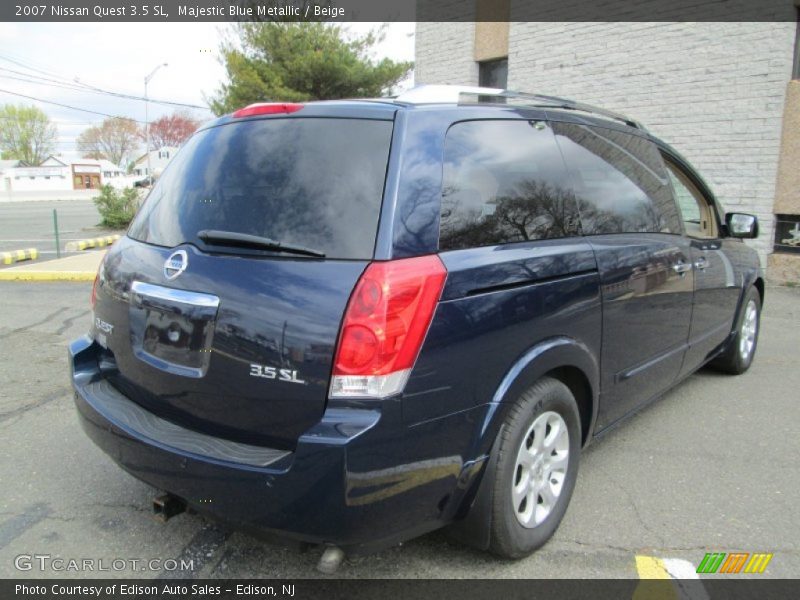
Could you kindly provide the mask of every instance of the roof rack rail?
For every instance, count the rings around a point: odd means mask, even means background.
[[[454,103],[461,104],[465,103],[463,96],[476,97],[475,103],[498,101],[492,98],[504,100],[508,99],[526,101],[520,105],[540,108],[555,108],[589,113],[620,121],[630,126],[642,130],[646,130],[640,123],[622,114],[595,106],[560,97],[515,91],[504,89],[469,86],[447,85],[420,85],[395,97],[394,101],[412,104],[437,103]]]

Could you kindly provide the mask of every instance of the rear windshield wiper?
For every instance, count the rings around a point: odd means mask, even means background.
[[[297,245],[287,244],[265,237],[229,231],[209,230],[202,230],[197,232],[197,237],[203,241],[210,244],[257,249],[272,250],[301,255],[323,258],[326,256],[323,252]]]

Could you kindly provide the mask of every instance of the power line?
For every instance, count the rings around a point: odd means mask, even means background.
[[[126,93],[107,90],[80,81],[72,82],[59,75],[53,75],[50,77],[43,77],[26,73],[11,69],[0,67],[1,70],[48,82],[49,85],[75,90],[108,95],[121,98],[139,101],[145,101],[159,104],[198,109],[209,111],[210,110],[207,106],[163,100],[153,99]],[[18,61],[0,55],[0,59],[8,61],[28,69],[47,75],[47,72],[28,66]],[[30,81],[30,83],[41,85],[47,84]],[[51,78],[56,76],[58,79]]]
[[[27,69],[52,77],[56,77],[60,79],[67,80],[67,79],[60,75],[33,67],[18,60],[11,58],[7,56],[0,56],[0,59],[7,61]]]
[[[120,118],[136,122],[136,123],[145,124],[143,121],[139,121],[131,118],[118,115],[114,115],[97,111],[77,107],[39,98],[7,90],[0,89],[0,93],[4,93],[25,98],[36,101],[54,105],[73,110],[114,118]]]

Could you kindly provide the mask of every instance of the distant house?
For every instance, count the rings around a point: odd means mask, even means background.
[[[0,179],[4,183],[0,188],[6,191],[29,192],[39,192],[77,190],[95,190],[108,183],[116,187],[124,187],[132,184],[132,178],[126,175],[125,171],[107,160],[81,159],[70,161],[51,155],[38,166],[32,166],[20,161],[0,161]]]
[[[105,159],[101,159],[96,162],[99,162],[103,179],[107,180],[126,176],[126,171],[122,168]]]
[[[150,167],[154,173],[160,173],[167,165],[179,148],[166,146],[159,149],[150,151],[149,158]],[[148,170],[148,154],[145,154],[134,161],[133,174],[139,177],[145,177],[151,174]]]
[[[22,161],[14,159],[15,160],[0,160],[0,191],[5,191],[7,192],[11,190],[11,180],[13,176],[11,170],[19,167]]]

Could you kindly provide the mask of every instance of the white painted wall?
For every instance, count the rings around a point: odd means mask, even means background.
[[[442,23],[438,22],[418,22],[416,26],[415,45],[415,65],[414,76],[415,84],[455,84],[478,85],[478,64],[473,60],[475,24],[471,22]]]
[[[4,173],[5,185],[9,185],[11,191],[52,191],[71,190],[73,187],[69,167],[49,167],[45,169],[40,167],[38,168],[21,168],[7,169]]]

